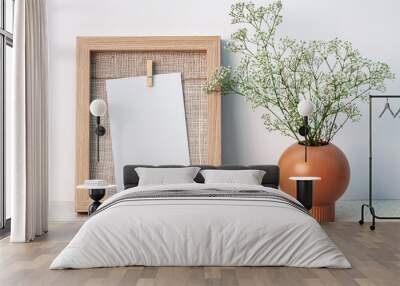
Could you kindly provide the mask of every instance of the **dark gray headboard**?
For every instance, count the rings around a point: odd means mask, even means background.
[[[262,170],[266,171],[262,181],[262,185],[268,187],[278,188],[279,184],[279,167],[276,165],[253,165],[249,166],[233,165],[223,165],[218,167],[205,165],[193,165],[201,168],[202,169],[213,169],[236,170],[251,169]],[[171,167],[185,167],[180,165],[162,165],[158,166],[144,165],[126,165],[123,170],[124,184],[124,189],[132,188],[138,186],[139,178],[134,168],[140,167],[144,167],[155,168],[160,167],[164,168]],[[204,183],[204,178],[199,172],[195,179],[196,183]]]

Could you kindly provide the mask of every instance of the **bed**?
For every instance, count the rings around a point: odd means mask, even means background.
[[[272,266],[350,268],[350,263],[318,224],[298,201],[278,189],[279,181],[279,168],[273,165],[241,166],[223,166],[218,169],[256,169],[265,171],[261,185],[227,184],[205,184],[204,179],[200,173],[194,178],[195,183],[142,186],[138,186],[139,178],[135,169],[140,166],[131,165],[124,167],[124,180],[125,190],[107,199],[99,208],[84,224],[72,240],[50,265],[50,269],[112,267],[136,265],[153,266]],[[216,168],[211,166],[198,166],[202,169],[211,169]]]

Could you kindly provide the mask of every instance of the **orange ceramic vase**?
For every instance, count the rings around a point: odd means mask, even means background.
[[[280,171],[280,186],[283,191],[295,197],[296,197],[296,182],[288,179],[292,176],[316,176],[321,177],[321,181],[316,181],[314,186],[312,215],[320,222],[327,222],[335,220],[335,202],[345,191],[349,183],[350,177],[350,169],[348,161],[345,155],[337,146],[330,144],[316,147],[308,146],[307,151],[308,155],[307,162],[305,162],[304,152],[304,146],[296,143],[288,148],[281,156],[279,161]]]

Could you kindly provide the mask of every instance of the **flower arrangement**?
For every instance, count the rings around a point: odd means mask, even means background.
[[[308,145],[317,146],[328,144],[332,139],[344,126],[348,121],[358,121],[361,115],[358,105],[359,101],[365,101],[371,91],[385,91],[385,79],[394,79],[394,75],[387,64],[362,57],[359,51],[353,48],[351,43],[337,38],[329,41],[301,41],[287,37],[277,38],[277,28],[282,22],[282,1],[276,1],[265,6],[256,7],[253,3],[237,3],[232,6],[229,14],[232,18],[232,24],[238,24],[242,26],[238,31],[232,34],[227,46],[228,50],[241,56],[241,60],[236,68],[224,67],[219,69],[208,83],[206,88],[209,92],[219,90],[223,94],[234,94],[243,96],[254,108],[260,107],[265,109],[263,116],[264,124],[269,131],[278,131],[301,142],[298,132],[298,128],[303,125],[303,120],[297,110],[298,102],[304,98],[308,98],[314,103],[316,112],[311,115],[309,123]]]

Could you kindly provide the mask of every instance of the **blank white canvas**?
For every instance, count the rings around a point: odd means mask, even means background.
[[[110,123],[116,183],[118,191],[123,190],[123,167],[128,164],[181,164],[186,165],[190,164],[188,141],[181,78],[181,73],[155,75],[153,87],[147,87],[145,76],[108,80],[106,82]]]

